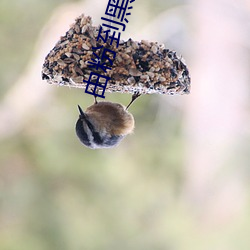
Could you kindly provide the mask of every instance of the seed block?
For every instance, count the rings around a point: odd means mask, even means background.
[[[82,80],[88,80],[91,71],[111,78],[107,83],[106,92],[132,93],[138,92],[141,94],[151,94],[155,93],[162,94],[188,94],[190,91],[190,78],[188,69],[182,57],[177,55],[174,51],[164,48],[164,45],[160,45],[156,42],[151,42],[144,40],[138,42],[131,39],[127,41],[120,40],[118,48],[116,48],[116,41],[111,46],[109,39],[106,44],[100,39],[96,41],[100,27],[93,26],[91,17],[82,15],[75,20],[75,22],[67,32],[65,36],[62,36],[55,46],[46,57],[42,70],[42,79],[51,84],[81,88],[86,88],[86,83]],[[92,47],[99,47],[102,46],[117,53],[112,66],[106,73],[100,69],[98,71],[89,67],[88,63],[93,57],[93,52]],[[101,58],[101,48],[94,51]]]

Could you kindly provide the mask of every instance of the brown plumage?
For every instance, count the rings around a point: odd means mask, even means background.
[[[131,104],[140,94],[135,94],[127,108],[122,105],[117,103],[107,102],[97,102],[86,109],[85,113],[78,104],[79,113],[80,114],[76,124],[76,133],[80,141],[87,147],[92,149],[103,148],[110,148],[115,146],[119,144],[122,139],[127,135],[133,132],[134,126],[134,119],[132,115],[126,110]]]
[[[85,112],[86,115],[92,123],[96,129],[97,131],[102,132],[106,131],[108,133],[112,135],[126,135],[132,133],[134,128],[134,120],[133,116],[129,113],[123,105],[117,103],[107,102],[98,102],[87,108]]]

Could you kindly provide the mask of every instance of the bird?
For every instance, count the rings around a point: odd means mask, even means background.
[[[89,107],[84,112],[78,104],[79,116],[75,126],[76,134],[83,145],[91,149],[110,148],[117,146],[121,141],[127,135],[132,133],[134,129],[135,123],[133,115],[127,110],[133,102],[140,96],[139,91],[133,94],[131,102],[126,107],[121,104],[112,102],[106,101],[97,102],[96,97],[95,98],[95,103]]]

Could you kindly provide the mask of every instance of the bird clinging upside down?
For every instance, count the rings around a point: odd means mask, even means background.
[[[87,108],[85,113],[78,104],[78,107],[80,114],[76,124],[76,133],[81,142],[87,147],[92,149],[103,148],[109,148],[118,145],[121,140],[127,135],[132,133],[134,128],[134,119],[131,113],[127,110],[134,100],[140,96],[140,93],[135,93],[132,97],[132,99],[128,106],[126,107],[118,103],[107,102],[105,101],[101,102],[97,102],[96,99],[94,104]]]

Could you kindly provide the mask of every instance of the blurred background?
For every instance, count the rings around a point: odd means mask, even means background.
[[[44,58],[78,15],[82,13],[92,16],[96,25],[101,23],[108,0],[71,1],[67,0],[1,0],[0,5],[0,236],[0,250],[108,250],[112,249],[129,250],[250,250],[250,122],[250,0],[244,0],[136,0],[126,29],[121,38],[126,39],[158,41],[184,57],[190,71],[192,82],[191,94],[187,96],[171,96],[149,95],[140,97],[130,109],[136,120],[135,134],[129,136],[115,149],[91,150],[82,146],[75,135],[74,126],[78,117],[77,104],[85,108],[93,103],[92,96],[85,94],[83,90],[49,85],[41,80],[41,70]],[[106,100],[127,104],[132,96],[124,94],[106,94]]]

